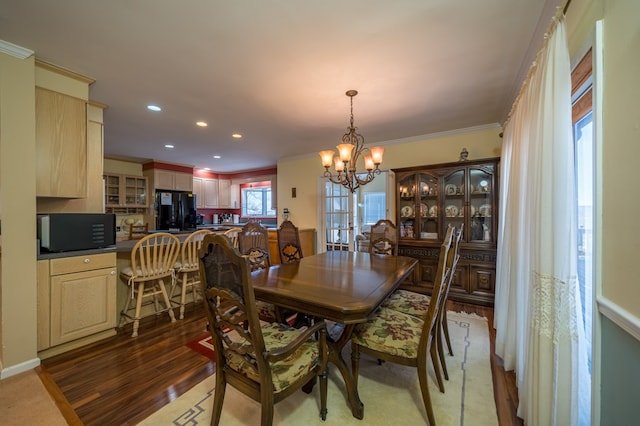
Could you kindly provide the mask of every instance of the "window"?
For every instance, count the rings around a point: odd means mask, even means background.
[[[272,208],[272,193],[270,184],[265,185],[263,186],[259,184],[250,184],[253,186],[248,186],[241,189],[242,195],[242,217],[276,217],[276,212],[274,208]]]
[[[364,193],[363,220],[364,225],[373,225],[380,219],[384,219],[386,216],[386,196],[384,192],[368,192]]]

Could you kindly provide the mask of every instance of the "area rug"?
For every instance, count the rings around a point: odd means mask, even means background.
[[[274,424],[281,425],[416,425],[428,423],[415,368],[396,365],[388,362],[378,365],[377,360],[363,355],[361,359],[359,386],[359,394],[365,408],[364,419],[360,420],[353,417],[346,401],[346,395],[342,378],[335,367],[331,369],[328,392],[328,414],[325,423],[319,417],[319,393],[317,385],[309,396],[301,391],[275,405]],[[454,356],[446,356],[450,380],[445,382],[445,393],[439,393],[430,364],[430,392],[436,420],[439,425],[498,425],[490,364],[490,346],[487,319],[472,314],[458,313],[449,311],[448,318]],[[215,382],[213,375],[143,421],[139,426],[166,425],[207,425],[210,421]],[[260,405],[228,385],[220,425],[260,425]],[[346,345],[344,355],[349,364],[350,345]]]
[[[215,361],[216,359],[211,333],[207,333],[187,343],[186,346],[195,351],[205,356],[210,359]]]

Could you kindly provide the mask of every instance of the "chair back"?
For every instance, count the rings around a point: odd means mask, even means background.
[[[203,229],[192,232],[184,239],[181,245],[181,251],[179,267],[179,272],[188,272],[197,271],[199,267],[198,253],[203,241],[204,236],[213,233],[209,230]]]
[[[134,246],[131,252],[131,262],[132,276],[137,281],[153,280],[168,276],[173,276],[174,268],[180,253],[180,241],[176,236],[168,233],[152,233],[141,238]]]
[[[418,359],[426,361],[429,354],[432,339],[436,334],[434,330],[437,324],[438,314],[442,306],[442,300],[449,281],[450,270],[448,264],[449,258],[449,254],[452,244],[455,228],[450,225],[447,229],[440,251],[438,265],[434,281],[434,285],[431,297],[431,302],[423,319],[424,323],[422,330],[418,352]]]
[[[394,223],[387,219],[380,219],[371,227],[370,234],[369,252],[372,254],[397,255],[398,249],[398,242],[397,229]]]
[[[259,382],[260,372],[266,372],[268,368],[263,357],[258,355],[265,353],[265,345],[255,306],[254,290],[250,282],[250,274],[251,270],[249,258],[238,253],[232,246],[228,238],[219,234],[212,234],[205,237],[199,253],[201,282],[209,324],[212,333],[215,352],[219,355],[216,364],[218,369],[224,368],[226,362],[246,362],[245,367],[253,371],[249,375],[254,381]]]
[[[281,263],[288,263],[298,261],[303,258],[298,229],[291,221],[287,220],[282,222],[281,226],[277,229],[277,235],[279,252]]]
[[[271,264],[268,240],[268,230],[256,222],[249,222],[243,226],[238,234],[238,246],[240,253],[249,257],[251,271],[268,268]]]
[[[138,239],[148,235],[148,223],[144,223],[146,224],[140,225],[131,224],[129,227],[129,233],[128,238],[129,240]]]
[[[242,228],[238,227],[234,227],[225,231],[224,234],[225,235],[229,238],[234,248],[238,249],[238,233],[242,231]]]

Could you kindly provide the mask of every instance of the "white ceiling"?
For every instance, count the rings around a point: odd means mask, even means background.
[[[90,90],[90,99],[110,105],[105,112],[105,155],[117,158],[160,161],[204,167],[223,173],[275,166],[279,158],[312,154],[334,147],[349,125],[349,99],[344,92],[350,88],[360,91],[354,99],[354,120],[368,145],[405,138],[502,122],[508,113],[547,26],[557,0],[328,0],[318,1],[282,0],[0,0],[0,39],[33,50],[38,58],[96,79]],[[145,108],[149,102],[162,106],[163,111],[155,114]],[[209,122],[207,129],[194,126],[199,119]],[[230,137],[235,131],[244,134],[239,142]],[[172,151],[163,148],[168,142],[176,146]]]

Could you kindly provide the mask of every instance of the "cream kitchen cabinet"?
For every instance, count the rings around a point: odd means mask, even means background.
[[[186,191],[191,192],[193,189],[193,174],[178,172],[159,169],[153,169],[154,181],[154,188],[157,190],[167,190]]]
[[[130,213],[136,213],[143,212],[148,206],[148,189],[147,178],[142,176],[134,176],[110,174],[104,174],[105,184],[105,205],[107,212]]]
[[[115,330],[117,324],[116,291],[117,280],[116,253],[106,253],[82,256],[75,256],[38,261],[38,351],[44,350],[85,338],[110,329]]]
[[[36,196],[41,197],[76,198],[83,198],[87,196],[87,118],[86,101],[78,98],[39,87],[35,88],[36,106],[36,155],[37,159],[36,190]]]
[[[204,203],[204,208],[218,208],[219,206],[218,198],[219,194],[219,179],[206,179],[203,181]]]
[[[192,192],[196,197],[196,204],[197,208],[204,208],[204,183],[203,185],[204,178],[194,177],[193,180],[193,187]]]
[[[240,208],[239,201],[239,194],[240,190],[238,184],[232,184],[231,180],[224,179],[220,179],[218,185],[219,183],[218,200],[218,207],[223,208],[231,208],[235,209]]]

